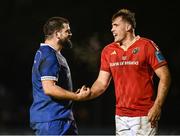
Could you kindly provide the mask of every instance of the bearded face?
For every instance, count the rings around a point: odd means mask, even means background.
[[[71,38],[65,38],[63,39],[59,39],[58,43],[60,46],[61,44],[63,48],[69,48],[67,49],[72,48],[72,43],[70,39]]]
[[[72,33],[71,33],[69,24],[63,24],[64,26],[64,28],[60,31],[59,36],[60,34],[58,44],[62,46],[64,48],[72,48],[72,43],[70,39],[72,35]]]

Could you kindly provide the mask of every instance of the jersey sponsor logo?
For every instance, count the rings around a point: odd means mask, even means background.
[[[159,63],[165,60],[165,59],[161,52],[160,51],[156,51],[155,54],[157,59]]]
[[[42,55],[41,51],[38,50],[36,53],[34,63],[35,65],[38,61],[39,63],[39,61],[41,57],[41,53]]]
[[[129,65],[139,65],[139,61],[119,61],[121,62],[116,62],[110,63],[110,67],[118,66]]]
[[[38,68],[41,57],[42,54],[41,51],[38,50],[35,55],[34,62],[32,69],[32,73],[33,72]]]
[[[115,50],[110,54],[112,55],[116,55],[117,54]]]

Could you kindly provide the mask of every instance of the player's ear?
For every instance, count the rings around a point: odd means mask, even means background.
[[[59,39],[60,39],[61,33],[60,31],[55,31],[55,36]]]
[[[126,30],[129,31],[131,30],[132,26],[129,24],[126,25]]]

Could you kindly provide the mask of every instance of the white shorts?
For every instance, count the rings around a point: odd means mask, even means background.
[[[151,128],[151,124],[148,120],[148,117],[147,116],[137,117],[131,117],[117,116],[116,114],[115,118],[116,126],[116,135],[127,136],[147,136],[151,135],[151,136],[156,134],[157,130],[157,126],[156,128]]]

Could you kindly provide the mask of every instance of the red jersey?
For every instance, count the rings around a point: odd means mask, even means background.
[[[114,81],[115,88],[116,102],[116,115],[123,116],[128,116],[132,117],[139,116],[146,116],[149,110],[152,106],[154,102],[153,95],[153,78],[154,70],[162,66],[167,64],[167,63],[160,51],[158,47],[151,40],[144,38],[139,38],[125,51],[116,43],[112,43],[106,46],[103,50],[101,56],[101,70],[109,72],[112,76]]]

